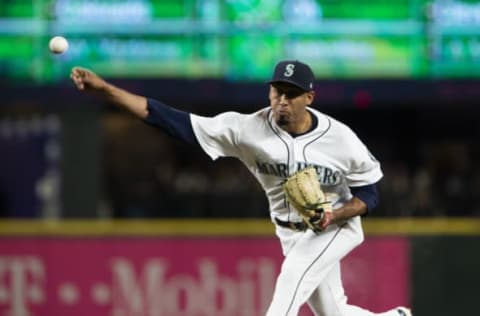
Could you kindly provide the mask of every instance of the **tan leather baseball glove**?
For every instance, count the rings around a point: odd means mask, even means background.
[[[283,189],[288,201],[298,212],[307,226],[315,232],[321,231],[319,224],[324,216],[324,212],[332,212],[332,207],[330,201],[326,200],[326,196],[321,187],[316,171],[314,167],[308,167],[299,171],[287,178],[283,185]]]

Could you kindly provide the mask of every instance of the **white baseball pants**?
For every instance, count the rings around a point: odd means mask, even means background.
[[[265,316],[296,316],[301,306],[306,302],[316,316],[372,316],[377,315],[390,316],[399,316],[394,310],[380,314],[376,314],[353,305],[348,305],[341,280],[340,265],[340,260],[363,241],[363,232],[361,226],[360,218],[353,218],[341,227],[334,225],[318,235],[309,230],[303,233],[298,233],[298,239],[288,252],[282,265],[276,284],[272,301]]]

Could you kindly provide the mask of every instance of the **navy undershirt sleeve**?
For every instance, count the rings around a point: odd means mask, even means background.
[[[375,208],[378,204],[379,198],[377,189],[375,184],[370,184],[370,185],[355,187],[350,187],[351,193],[356,197],[364,202],[367,206],[367,211],[368,213]]]
[[[148,97],[147,102],[148,115],[145,121],[147,124],[161,129],[169,135],[192,144],[199,144],[194,134],[189,113],[175,109],[159,101],[149,98]]]

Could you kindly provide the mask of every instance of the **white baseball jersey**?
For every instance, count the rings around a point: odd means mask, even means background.
[[[222,156],[228,156],[235,157],[242,161],[250,171],[259,181],[266,193],[270,207],[271,216],[287,221],[300,221],[299,215],[287,204],[281,185],[285,178],[300,169],[312,165],[316,168],[322,188],[332,202],[334,209],[340,207],[343,203],[351,198],[349,187],[362,186],[377,182],[382,176],[380,165],[352,130],[342,123],[316,110],[309,108],[310,112],[317,117],[318,123],[315,129],[301,136],[293,137],[277,125],[273,118],[270,108],[265,108],[257,112],[248,115],[232,112],[227,112],[211,118],[202,117],[192,114],[191,119],[194,132],[203,150],[214,160]]]

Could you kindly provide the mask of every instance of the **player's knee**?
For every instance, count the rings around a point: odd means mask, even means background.
[[[354,247],[355,247],[363,243],[364,239],[364,235],[363,233],[359,231],[356,231],[352,234],[351,234],[349,239],[353,242]]]
[[[364,239],[364,234],[362,233],[358,234],[355,235],[355,240],[354,240],[356,244],[356,246],[357,246],[363,243],[363,242],[365,238]]]
[[[363,230],[359,224],[359,223],[354,222],[351,226],[348,227],[347,232],[346,232],[349,237],[349,239],[353,241],[355,247],[356,246],[357,246],[364,242],[364,235]]]

